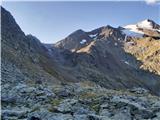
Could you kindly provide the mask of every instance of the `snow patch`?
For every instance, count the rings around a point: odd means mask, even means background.
[[[119,45],[117,44],[119,43],[114,43],[115,46]]]
[[[89,35],[91,38],[95,38],[96,37],[98,33]]]
[[[129,62],[125,61],[123,62],[128,65],[129,65]]]
[[[84,40],[80,41],[80,44],[83,44],[87,42],[87,40],[83,39]]]
[[[160,30],[157,29],[158,32],[160,32]]]
[[[124,27],[125,29],[121,31],[128,36],[135,37],[143,37],[144,33],[145,32],[143,32],[138,29],[138,25],[132,24],[134,25],[128,25]]]
[[[128,36],[135,37],[143,37],[143,35],[144,33],[135,29],[125,29],[121,31],[123,32],[123,33]]]
[[[112,32],[108,33],[111,35],[114,33]]]
[[[128,25],[124,27],[125,29],[131,32],[140,33],[138,34],[143,34],[145,33],[139,30],[138,29],[137,25]]]
[[[152,23],[148,20],[147,19],[143,21],[138,23],[137,26],[140,28],[153,29],[153,27]]]
[[[130,65],[128,61],[124,60],[120,60],[123,62],[128,65]]]

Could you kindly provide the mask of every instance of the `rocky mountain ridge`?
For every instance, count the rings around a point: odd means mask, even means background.
[[[96,82],[104,87],[115,88],[124,88],[136,86],[140,86],[157,92],[159,81],[159,69],[160,67],[158,63],[159,59],[159,52],[160,48],[158,35],[156,38],[151,36],[147,36],[143,33],[136,33],[136,31],[132,31],[132,34],[128,34],[128,28],[124,29],[120,28],[114,28],[108,25],[108,26],[101,27],[97,29],[87,32],[80,30],[74,32],[63,40],[60,41],[51,47],[50,49],[55,48],[51,51],[59,51],[57,55],[52,54],[55,59],[57,56],[57,61],[62,65],[65,71],[69,70],[75,78],[81,81],[88,80]],[[144,53],[139,50],[144,49],[148,49],[153,52],[148,52]],[[136,44],[140,41],[144,41],[140,44]],[[81,43],[85,38],[85,42],[83,44]],[[156,23],[152,26],[159,26]],[[144,24],[144,21],[140,22]],[[76,37],[80,35],[82,37]],[[145,59],[139,59],[143,57]],[[68,44],[70,46],[67,48]],[[149,55],[151,57],[149,60]],[[87,36],[87,39],[84,37]],[[136,49],[134,50],[130,48]],[[155,86],[152,88],[151,86]],[[146,56],[144,57],[141,56]]]
[[[147,119],[157,120],[160,119],[160,108],[159,97],[155,95],[160,95],[160,91],[159,60],[159,37],[148,36],[144,35],[139,37],[132,36],[124,34],[123,28],[114,28],[110,26],[106,26],[87,32],[82,30],[78,30],[56,44],[42,44],[37,38],[32,35],[25,35],[10,13],[1,6],[1,36],[2,58],[1,62],[2,82],[1,86],[2,90],[1,94],[2,108],[2,119],[5,120],[81,120],[130,120],[134,119],[138,120]]]

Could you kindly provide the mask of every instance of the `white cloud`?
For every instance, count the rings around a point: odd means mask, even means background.
[[[145,0],[147,4],[152,5],[157,3],[159,1],[157,0]]]

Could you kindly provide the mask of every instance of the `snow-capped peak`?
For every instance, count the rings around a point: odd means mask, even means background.
[[[141,28],[152,29],[153,29],[153,22],[151,20],[147,19],[142,21],[138,23],[137,22],[137,27]]]
[[[142,21],[137,23],[138,24],[133,24],[127,25],[123,27],[125,29],[121,30],[128,36],[132,36],[137,37],[143,36],[143,34],[151,36],[157,36],[160,29],[160,26],[153,21],[149,19],[146,19]]]

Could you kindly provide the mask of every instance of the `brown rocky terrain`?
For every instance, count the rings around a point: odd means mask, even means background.
[[[146,38],[134,39],[129,40],[134,43],[132,44],[134,45],[128,46],[126,42],[125,48],[126,52],[127,52],[135,56],[137,60],[141,61],[143,63],[140,66],[140,68],[147,70],[149,70],[149,71],[157,74],[160,75],[160,40],[155,39],[151,37],[144,37]]]

